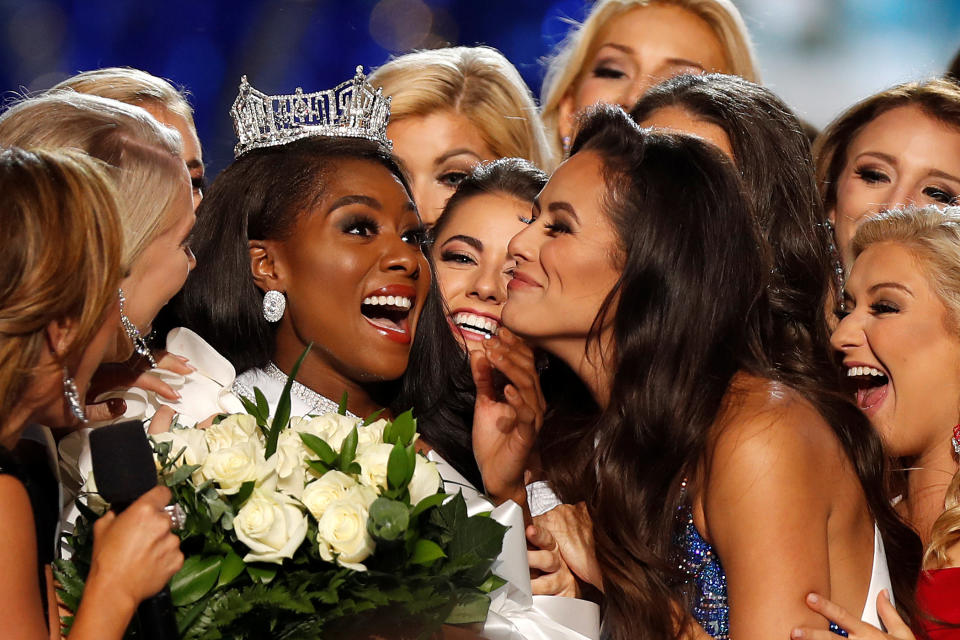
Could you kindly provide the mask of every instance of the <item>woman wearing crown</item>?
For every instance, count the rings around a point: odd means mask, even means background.
[[[405,178],[390,154],[385,132],[390,102],[372,89],[358,68],[357,77],[329,91],[266,97],[244,81],[232,111],[239,139],[235,161],[217,177],[203,201],[192,245],[204,257],[175,305],[182,322],[208,340],[239,371],[233,391],[251,397],[256,386],[274,407],[296,359],[312,344],[292,387],[292,415],[316,414],[334,409],[345,391],[349,414],[363,417],[381,409],[394,415],[413,406],[424,445],[450,492],[463,488],[471,512],[489,511],[493,506],[470,486],[481,486],[471,447],[473,391],[465,356],[449,330],[428,258],[422,249],[423,230]],[[570,629],[532,605],[520,508],[508,501],[493,513],[516,524],[507,535],[498,573],[511,581],[494,599],[484,636],[495,638],[579,638],[596,636],[596,610],[585,602],[586,617],[567,598],[560,607],[574,619]],[[540,414],[536,385],[529,378],[515,385],[527,390],[519,401],[521,415],[534,422]],[[573,630],[591,613],[594,621],[583,633]]]

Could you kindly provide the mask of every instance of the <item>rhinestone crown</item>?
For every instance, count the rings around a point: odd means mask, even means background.
[[[357,66],[354,78],[340,84],[332,89],[306,94],[298,87],[293,94],[269,96],[253,88],[244,75],[241,79],[239,93],[230,111],[238,141],[234,150],[236,159],[250,150],[280,145],[311,136],[356,137],[372,140],[391,150],[392,144],[385,134],[389,118],[391,97],[383,97],[381,88],[374,89],[367,81],[361,66]]]

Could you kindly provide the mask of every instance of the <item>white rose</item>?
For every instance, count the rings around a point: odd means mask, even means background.
[[[268,464],[264,459],[262,450],[253,442],[248,441],[239,443],[234,446],[213,451],[206,458],[200,471],[204,479],[217,482],[222,493],[230,495],[237,493],[243,483],[250,481],[258,481],[262,484],[270,479],[270,471],[275,468],[275,459],[272,464]]]
[[[408,487],[410,495],[411,504],[415,506],[423,499],[437,493],[441,485],[441,478],[435,463],[429,461],[420,455],[417,455],[414,473]]]
[[[301,501],[315,518],[319,520],[330,503],[340,499],[344,498],[350,488],[357,486],[356,481],[350,476],[339,471],[331,470],[326,473],[319,479],[308,484],[302,494]]]
[[[299,433],[286,428],[279,434],[276,452],[272,458],[276,458],[275,463],[279,489],[290,495],[298,498],[302,495],[306,478],[306,465],[304,461],[308,454],[300,438]]]
[[[380,419],[368,425],[358,427],[358,440],[357,453],[360,453],[372,445],[383,443],[383,434],[387,423],[384,419]]]
[[[378,487],[387,488],[387,470],[390,453],[393,449],[393,444],[382,443],[369,445],[357,456],[356,461],[360,466],[361,472],[358,476],[360,483],[372,487]]]
[[[244,562],[260,561],[281,564],[284,558],[291,558],[302,543],[305,538],[308,526],[307,519],[297,506],[294,500],[278,492],[270,492],[256,489],[234,518],[234,526],[238,539],[252,551],[243,558]]]
[[[260,434],[254,417],[246,414],[233,414],[203,431],[210,452],[225,448],[233,447],[237,444],[252,440],[260,443]]]
[[[339,452],[343,441],[355,426],[360,423],[357,419],[335,413],[327,413],[312,419],[305,425],[301,423],[297,428],[298,431],[310,433],[321,438],[335,451]]]
[[[182,449],[183,453],[176,461],[176,466],[189,465],[202,465],[209,453],[209,449],[206,440],[206,436],[203,430],[190,428],[186,429],[175,429],[165,432],[150,435],[155,442],[167,442],[171,444],[169,457],[176,456]]]
[[[368,507],[364,502],[371,492],[367,487],[365,491],[358,487],[354,488],[362,490],[351,490],[344,498],[334,501],[329,504],[318,522],[318,534],[317,538],[321,557],[328,562],[336,561],[339,565],[358,571],[365,571],[366,567],[360,563],[372,554],[375,548],[375,542],[367,531]]]

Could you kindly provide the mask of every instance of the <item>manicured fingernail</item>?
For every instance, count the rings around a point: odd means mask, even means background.
[[[121,398],[112,398],[107,401],[107,406],[109,411],[111,415],[116,416],[122,415],[126,410],[126,405],[125,401]]]
[[[791,631],[791,637],[794,638],[803,638],[804,636],[803,630],[799,628],[797,628]]]
[[[815,604],[819,601],[819,597],[814,593],[810,593],[807,597],[808,602],[812,603],[810,604]]]

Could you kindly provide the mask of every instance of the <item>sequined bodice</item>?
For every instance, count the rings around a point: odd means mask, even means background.
[[[693,586],[695,594],[691,612],[693,619],[712,637],[718,640],[726,640],[730,639],[729,610],[726,576],[720,560],[709,543],[702,538],[693,521],[692,509],[687,505],[683,505],[678,512],[678,528],[674,545],[677,551],[678,568],[686,575],[685,584]],[[846,637],[848,633],[832,622],[829,630],[839,635]]]

